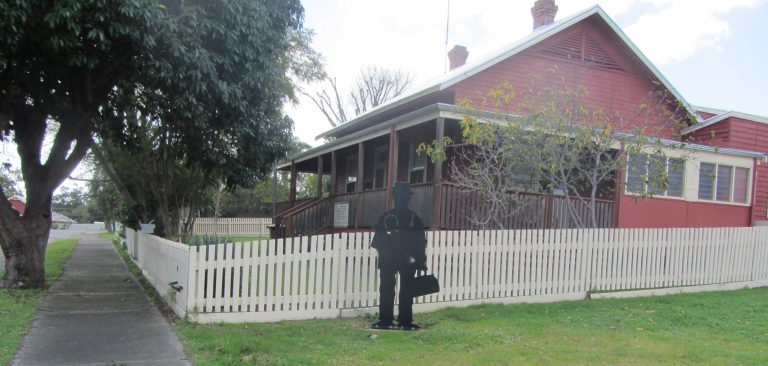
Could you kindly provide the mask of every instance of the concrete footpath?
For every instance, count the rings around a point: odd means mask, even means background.
[[[140,286],[134,279],[110,242],[93,235],[81,235],[80,240],[61,277],[52,287],[19,351],[11,365],[190,365],[184,355],[180,342],[165,319],[150,301]]]

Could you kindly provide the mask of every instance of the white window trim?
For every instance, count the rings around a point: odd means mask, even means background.
[[[668,189],[664,190],[663,194],[658,194],[654,193],[650,198],[677,200],[686,201],[686,187],[687,181],[686,176],[687,164],[686,160],[678,157],[670,156],[664,156],[665,160],[665,172],[669,176],[670,159],[674,159],[681,160],[683,164],[681,188],[681,196],[668,196]],[[645,153],[646,157],[645,171],[643,185],[643,191],[645,192],[640,193],[627,190],[629,179],[630,159],[630,155],[628,155],[624,176],[624,194],[630,196],[635,196],[639,197],[649,190],[648,177],[649,164],[650,158],[654,155]]]
[[[719,163],[707,161],[700,161],[698,164],[699,173],[701,168],[702,163],[714,165],[714,172],[715,176],[713,180],[713,191],[712,198],[709,200],[700,198],[698,192],[699,183],[697,180],[697,193],[695,197],[697,202],[713,204],[747,206],[751,206],[752,198],[752,188],[753,180],[752,169],[754,168],[725,163]],[[718,171],[720,166],[728,166],[731,170],[731,181],[728,201],[717,200],[717,187]],[[735,178],[735,168],[742,168],[747,170],[746,179],[747,177],[746,192],[746,202],[734,202]],[[700,174],[696,174],[698,175],[700,180]]]

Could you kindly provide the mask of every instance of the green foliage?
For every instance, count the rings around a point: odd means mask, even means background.
[[[154,167],[155,185],[141,180],[133,193],[118,181],[118,188],[134,217],[130,221],[136,223],[155,210],[160,218],[166,218],[176,210],[194,210],[199,203],[185,202],[173,205],[161,202],[157,210],[138,197],[147,193],[143,190],[166,191],[182,186],[199,196],[206,190],[208,177],[224,175],[231,186],[252,184],[266,176],[272,163],[285,155],[290,146],[293,123],[282,111],[283,103],[295,99],[295,82],[312,79],[322,74],[319,56],[310,48],[311,32],[302,28],[303,8],[298,0],[184,0],[107,0],[57,1],[26,0],[0,3],[0,123],[0,131],[12,133],[21,152],[22,170],[33,207],[46,207],[51,193],[69,174],[90,148],[95,131],[98,143],[125,154],[145,169]],[[48,160],[40,164],[43,138],[49,126],[59,125]],[[157,199],[185,201],[188,197],[170,196]],[[125,172],[129,177],[138,170]]]
[[[765,364],[768,360],[765,346],[768,342],[768,314],[763,310],[768,288],[729,292],[693,294],[618,300],[595,300],[544,304],[484,305],[443,310],[414,316],[417,322],[427,327],[419,332],[376,331],[365,328],[374,320],[364,318],[300,321],[254,324],[207,324],[179,323],[177,329],[185,349],[199,365],[290,364],[334,365],[341,364],[413,364],[486,365],[490,364],[547,365],[584,365],[588,364],[639,365]]]
[[[222,244],[229,243],[233,243],[233,238],[227,236],[219,235],[194,235],[189,238],[187,244],[191,246],[202,246]]]
[[[3,331],[0,340],[0,364],[8,364],[19,347],[47,293],[44,289],[0,289],[0,327]],[[76,247],[77,239],[67,239],[51,242],[46,251],[46,282],[50,284],[60,277],[67,261]],[[1,276],[4,269],[0,269]]]

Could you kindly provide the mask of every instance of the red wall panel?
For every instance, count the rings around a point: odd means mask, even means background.
[[[751,207],[697,202],[689,202],[681,200],[654,198],[634,200],[632,196],[622,195],[621,198],[618,228],[654,228],[677,227],[741,227],[750,226],[749,217]]]

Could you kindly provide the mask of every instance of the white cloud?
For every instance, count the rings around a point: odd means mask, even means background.
[[[642,15],[624,30],[632,41],[655,63],[662,64],[683,60],[700,50],[712,47],[716,48],[721,41],[731,35],[729,24],[722,18],[726,14],[737,9],[752,8],[761,4],[763,0],[644,0],[642,1],[653,6],[653,10]]]

